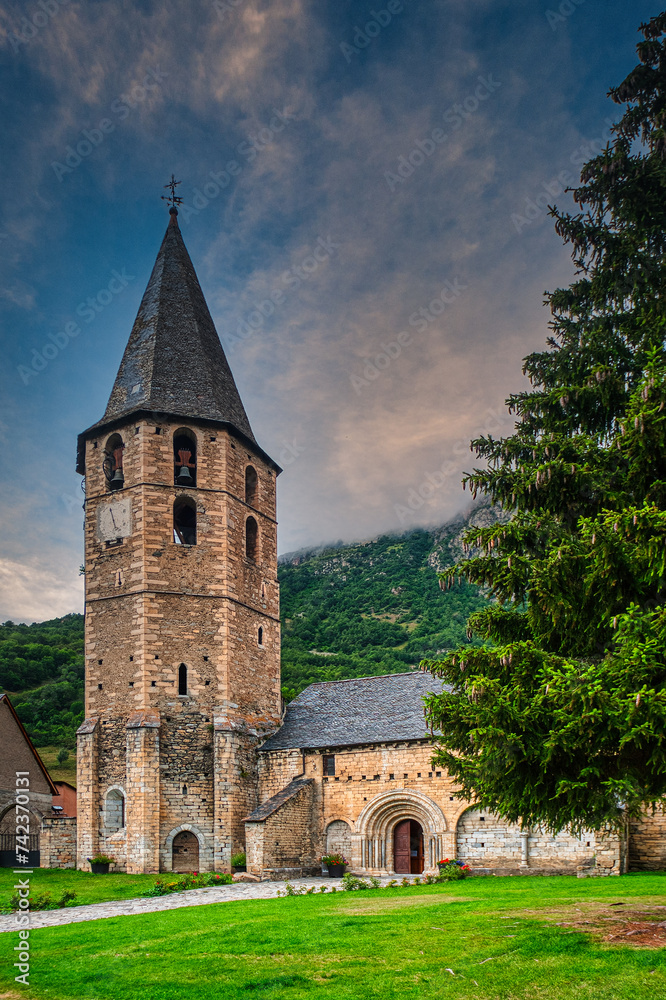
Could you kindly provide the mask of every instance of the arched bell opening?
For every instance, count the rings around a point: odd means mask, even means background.
[[[174,481],[176,485],[195,488],[197,475],[197,442],[195,434],[187,428],[181,428],[174,432],[173,440],[174,458]]]
[[[174,502],[173,513],[173,527],[174,543],[181,545],[197,545],[197,524],[196,505],[190,497],[178,497]]]
[[[412,819],[405,819],[399,821],[394,828],[393,834],[394,856],[394,872],[402,874],[421,874],[424,869],[424,832],[420,823]]]
[[[107,489],[114,491],[122,489],[124,485],[123,459],[124,445],[122,437],[117,433],[110,436],[106,443],[104,451],[104,458],[102,464],[102,468],[106,479]]]

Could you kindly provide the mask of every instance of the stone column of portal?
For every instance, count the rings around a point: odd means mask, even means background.
[[[148,710],[131,715],[126,727],[126,785],[127,873],[159,872],[160,821],[159,736],[160,719],[156,712]]]
[[[100,807],[99,798],[98,763],[98,727],[97,720],[92,718],[84,721],[77,731],[77,853],[76,864],[79,869],[90,870],[87,858],[99,852]]]
[[[455,832],[449,831],[442,834],[439,840],[439,851],[437,852],[439,856],[435,860],[435,864],[440,860],[447,858],[457,858],[457,851],[456,836]]]

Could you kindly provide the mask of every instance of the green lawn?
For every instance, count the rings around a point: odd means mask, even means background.
[[[143,895],[146,890],[154,885],[158,875],[132,875],[110,873],[106,875],[94,875],[90,872],[54,869],[36,869],[30,878],[31,892],[35,894],[49,892],[55,900],[66,890],[71,890],[77,893],[76,905],[127,899]],[[12,869],[0,868],[0,909],[5,909],[13,892],[13,887],[18,877],[14,875]]]
[[[14,995],[61,1000],[180,1000],[186,998],[246,998],[253,995],[270,1000],[391,1000],[396,997],[495,1000],[644,1000],[666,997],[666,961],[664,949],[641,947],[641,934],[617,946],[600,939],[627,926],[619,920],[662,920],[666,913],[666,879],[660,875],[640,874],[620,878],[578,880],[570,877],[473,879],[441,886],[345,893],[210,905],[33,931],[31,937],[33,953],[30,989],[14,986],[7,964],[0,974],[0,985]],[[15,934],[3,935],[7,955],[14,943]],[[585,920],[588,934],[570,925]]]

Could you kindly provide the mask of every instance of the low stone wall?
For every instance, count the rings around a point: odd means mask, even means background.
[[[67,869],[76,867],[77,825],[77,817],[46,817],[42,822],[40,836],[40,866],[44,868],[60,868]]]

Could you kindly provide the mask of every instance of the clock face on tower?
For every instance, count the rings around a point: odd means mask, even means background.
[[[100,541],[106,542],[111,541],[129,536],[131,532],[131,519],[130,498],[103,504],[98,507],[97,518],[97,536]]]

